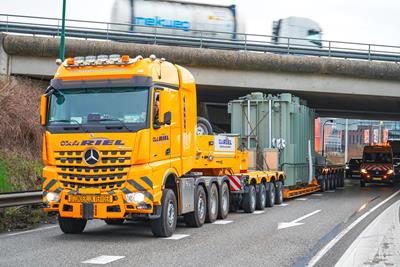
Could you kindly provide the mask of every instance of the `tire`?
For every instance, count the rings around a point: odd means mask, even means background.
[[[206,218],[207,208],[207,202],[206,195],[204,189],[201,185],[197,185],[195,196],[194,211],[192,212],[184,215],[184,219],[187,225],[191,227],[201,227],[204,223]]]
[[[327,184],[326,177],[324,176],[322,176],[319,183],[320,185],[320,190],[321,192],[325,192],[327,188]]]
[[[274,182],[269,182],[271,183],[267,183],[266,200],[266,207],[273,207],[275,202],[275,186]]]
[[[331,190],[333,190],[333,182],[332,175],[330,174],[328,174],[328,188],[329,192]]]
[[[261,183],[259,186],[259,192],[256,193],[256,209],[259,210],[264,210],[266,202],[266,189],[265,184]]]
[[[283,203],[283,185],[282,181],[277,181],[276,187],[275,198],[275,204],[278,204],[279,205]]]
[[[64,218],[59,216],[58,218],[60,229],[66,234],[79,234],[83,232],[85,228],[87,221],[86,219],[66,218]]]
[[[361,180],[360,181],[360,187],[366,187],[366,185],[365,181]]]
[[[197,117],[197,122],[196,129],[197,135],[211,135],[213,132],[212,127],[209,121],[206,119],[202,117]]]
[[[230,201],[229,194],[230,194],[228,185],[225,181],[222,185],[221,190],[221,194],[219,200],[218,219],[223,219],[227,218],[229,212],[230,206]]]
[[[332,177],[332,188],[335,190],[337,187],[337,174],[333,174]]]
[[[219,210],[219,202],[218,189],[215,183],[213,184],[212,184],[210,189],[209,192],[209,198],[207,211],[206,220],[207,223],[211,223],[215,222],[218,216]]]
[[[125,219],[106,219],[104,220],[107,225],[122,225],[124,223]]]
[[[243,195],[243,208],[244,212],[248,213],[252,213],[255,211],[256,205],[256,193],[255,186],[253,185],[249,185],[249,191]]]
[[[175,194],[173,190],[165,188],[163,193],[161,205],[161,215],[158,219],[151,220],[151,229],[154,236],[159,237],[168,237],[172,236],[175,231],[177,222],[177,203]]]

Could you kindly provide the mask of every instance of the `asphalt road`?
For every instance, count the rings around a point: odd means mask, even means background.
[[[360,234],[384,209],[400,199],[399,193],[383,204],[379,204],[398,190],[400,186],[392,187],[376,185],[361,189],[356,180],[348,180],[345,187],[331,192],[319,193],[284,202],[285,205],[267,209],[262,213],[255,214],[231,213],[226,220],[215,224],[207,224],[200,228],[189,228],[180,223],[173,239],[162,239],[153,237],[148,225],[142,222],[130,222],[120,226],[109,226],[101,221],[91,221],[82,235],[63,235],[57,225],[49,225],[29,231],[0,234],[0,266],[91,266],[86,261],[95,258],[103,263],[110,261],[109,266],[222,266],[305,266],[318,258],[314,266],[334,266],[350,245]],[[321,255],[321,250],[332,244],[332,240],[338,241]],[[335,240],[347,228],[348,230],[342,238]],[[352,228],[348,229],[356,220],[361,221]],[[103,255],[121,257],[117,258],[106,257],[96,258]],[[365,216],[365,220],[359,220],[360,216]],[[380,206],[371,212],[375,205]],[[288,225],[292,227],[277,229]]]

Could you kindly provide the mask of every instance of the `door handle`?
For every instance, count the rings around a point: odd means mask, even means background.
[[[168,148],[167,150],[166,148],[165,155],[170,155],[170,148]]]

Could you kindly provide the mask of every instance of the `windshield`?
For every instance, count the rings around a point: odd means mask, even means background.
[[[361,163],[361,159],[351,159],[349,162],[350,165],[359,165]]]
[[[377,152],[379,153],[365,153],[364,156],[363,161],[364,159],[364,163],[392,163],[392,157],[391,153],[381,153]]]
[[[148,106],[149,88],[92,88],[88,89],[70,89],[58,90],[51,96],[48,123],[49,126],[70,124],[77,126],[85,126],[90,130],[90,126],[104,128],[105,125],[114,125],[120,128],[128,128],[128,130],[138,130],[138,128],[143,128],[147,125],[148,117]]]

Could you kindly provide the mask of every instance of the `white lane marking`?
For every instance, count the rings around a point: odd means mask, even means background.
[[[8,236],[14,236],[24,234],[35,232],[39,231],[46,230],[58,227],[58,225],[53,225],[55,226],[51,226],[39,228],[25,231],[12,233],[5,235]]]
[[[275,205],[275,206],[280,207],[284,207],[290,205],[286,203],[282,203],[282,204]]]
[[[343,237],[344,236],[358,224],[370,214],[383,205],[398,194],[400,193],[400,189],[378,204],[362,215],[346,228],[343,230],[334,238],[327,244],[311,259],[307,265],[307,266],[311,267],[316,265],[316,264],[333,246],[340,241]]]
[[[164,238],[162,239],[171,240],[179,240],[189,236],[191,235],[185,234],[174,234],[170,237]]]
[[[305,201],[309,199],[307,198],[297,198],[294,200],[301,201]]]
[[[99,264],[104,265],[109,263],[120,259],[125,258],[125,256],[114,256],[106,255],[102,255],[97,257],[83,261],[82,262],[82,263],[87,264]]]
[[[319,197],[324,195],[320,193],[315,193],[317,194],[313,194],[310,196],[318,196]]]
[[[262,214],[266,212],[263,210],[257,210],[252,213],[257,215],[258,214]]]
[[[381,263],[380,265],[393,266],[397,263],[400,263],[400,225],[398,222],[398,216],[400,205],[400,201],[397,201],[380,214],[354,241],[342,256],[336,264],[335,267],[346,266],[350,266],[373,265]]]
[[[278,224],[278,230],[281,229],[287,228],[295,226],[298,226],[303,224],[305,223],[298,223],[303,220],[320,212],[322,211],[320,210],[316,210],[312,212],[305,215],[290,222],[283,222]]]
[[[211,224],[219,225],[223,225],[228,224],[233,222],[234,221],[226,220],[218,220],[213,223]]]

